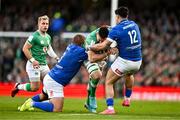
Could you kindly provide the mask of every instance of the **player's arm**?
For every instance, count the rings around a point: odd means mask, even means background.
[[[88,60],[93,63],[94,62],[96,62],[101,61],[109,55],[108,51],[107,53],[97,54],[94,52],[90,50],[89,52],[88,50]]]
[[[112,29],[109,33],[108,38],[104,41],[102,43],[96,44],[90,47],[90,50],[95,51],[104,50],[108,48],[109,46],[110,48],[110,46],[114,41],[114,39],[115,41],[118,35],[118,31],[116,29]]]
[[[28,40],[27,40],[24,45],[22,50],[23,50],[24,53],[27,59],[32,63],[34,68],[36,69],[40,67],[39,64],[39,62],[34,59],[36,58],[33,58],[32,53],[31,55],[30,49],[32,46],[29,42]]]
[[[58,62],[59,58],[56,54],[52,48],[52,47],[53,46],[49,45],[47,52],[49,56],[57,60]]]
[[[24,53],[28,60],[31,60],[29,59],[33,58],[31,54],[30,49],[32,46],[27,40],[24,45],[22,50],[23,50]]]
[[[110,41],[106,39],[106,40],[101,43],[96,44],[90,47],[90,50],[94,51],[98,51],[107,49],[110,45],[112,42],[113,41]]]

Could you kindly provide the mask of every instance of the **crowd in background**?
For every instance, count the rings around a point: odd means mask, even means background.
[[[136,85],[153,86],[180,86],[180,20],[178,16],[180,16],[180,11],[177,9],[170,10],[166,9],[144,10],[145,11],[131,10],[129,19],[135,20],[139,25],[141,30],[142,36],[142,41],[143,63],[139,72],[135,75],[136,81]],[[64,7],[61,7],[56,3],[47,0],[43,7],[38,7],[38,2],[33,3],[35,8],[30,7],[28,1],[25,6],[20,7],[16,5],[11,4],[7,2],[9,9],[5,9],[1,11],[4,14],[0,14],[0,23],[1,21],[0,31],[33,31],[37,29],[37,17],[45,13],[51,18],[51,24],[54,19],[63,19],[63,23],[59,30],[54,30],[51,25],[49,32],[51,35],[53,40],[52,45],[56,53],[61,56],[69,42],[69,40],[65,40],[58,36],[55,35],[59,34],[64,31],[77,32],[89,32],[104,24],[110,24],[110,11],[108,7],[100,6],[96,10],[97,4],[82,7],[72,0],[68,5],[62,2],[61,4],[64,4]],[[1,63],[0,72],[0,82],[24,82],[28,80],[25,70],[26,59],[21,49],[24,43],[27,38],[4,38],[0,37],[0,65]],[[88,79],[88,74],[85,68],[83,66],[80,71],[72,81],[74,83],[87,83]],[[56,61],[48,57],[48,61],[51,68],[56,62]],[[103,82],[106,72],[104,71]],[[76,10],[76,14],[72,12],[70,12]],[[89,8],[86,11],[85,8]],[[78,11],[85,10],[82,12]],[[58,32],[55,34],[53,33]]]

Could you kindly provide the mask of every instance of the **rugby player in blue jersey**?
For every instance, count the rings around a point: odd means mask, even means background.
[[[108,38],[103,42],[90,47],[91,50],[96,51],[102,50],[105,49],[110,46],[110,44],[114,41],[118,42],[117,43],[117,47],[119,51],[119,55],[111,66],[111,67],[108,71],[105,82],[106,99],[106,103],[108,107],[107,109],[100,113],[101,114],[115,114],[113,96],[114,98],[114,92],[113,85],[119,78],[124,77],[126,81],[125,82],[126,89],[125,93],[125,97],[122,105],[125,106],[129,106],[130,104],[130,97],[132,93],[132,88],[134,83],[134,79],[133,74],[139,70],[142,62],[141,43],[141,36],[140,31],[138,26],[134,21],[128,20],[128,15],[129,11],[127,7],[120,7],[115,11],[116,17],[116,26],[112,28],[112,29],[109,33]]]
[[[88,56],[84,47],[84,45],[85,37],[81,35],[76,35],[73,40],[71,44],[66,48],[66,50],[61,58],[56,65],[52,68],[48,74],[44,77],[43,84],[44,85],[42,93],[34,96],[25,101],[25,103],[21,106],[18,109],[21,111],[29,110],[33,110],[33,108],[38,108],[45,111],[52,112],[61,112],[63,107],[64,100],[64,96],[63,87],[67,85],[69,83],[79,70],[84,61],[88,59],[89,60],[93,62],[95,62],[104,58],[111,53],[113,53],[113,51],[111,50],[107,51],[107,54],[102,55],[98,54],[93,54],[97,57],[92,60],[91,57]],[[48,97],[50,99],[49,102],[40,102],[46,100],[47,100]],[[99,55],[102,57],[98,57]]]
[[[32,107],[41,109],[42,110],[50,112],[61,112],[63,107],[64,100],[64,96],[63,87],[67,85],[76,74],[79,70],[85,59],[86,61],[88,57],[85,48],[82,47],[84,43],[85,37],[81,35],[76,35],[73,39],[72,44],[69,45],[61,58],[58,62],[50,71],[44,78],[43,83],[44,87],[43,89],[44,93],[42,93],[39,95],[34,96],[33,98],[29,98],[19,109],[21,111],[30,110]],[[39,102],[47,98],[47,96],[50,100],[47,102]]]

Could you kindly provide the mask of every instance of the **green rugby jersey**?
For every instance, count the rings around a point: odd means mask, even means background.
[[[85,44],[85,48],[87,48],[93,45],[98,43],[99,41],[97,39],[96,34],[98,33],[99,29],[100,28],[97,29],[93,31],[86,37]]]
[[[38,61],[40,65],[45,65],[47,64],[46,57],[48,48],[51,42],[51,39],[50,34],[49,36],[46,32],[45,36],[43,36],[37,31],[35,32],[30,36],[29,35],[28,42],[29,43],[33,46],[30,48],[30,51],[33,57]]]
[[[93,31],[86,37],[85,44],[85,45],[86,50],[89,46],[90,47],[95,44],[99,43],[101,41],[98,41],[96,35],[99,31],[100,28],[97,29]],[[111,28],[109,25],[108,28],[109,32],[111,29]]]

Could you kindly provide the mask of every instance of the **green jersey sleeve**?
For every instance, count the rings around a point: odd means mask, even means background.
[[[89,34],[86,38],[85,43],[85,48],[87,48],[97,43],[98,41],[97,40],[96,33],[99,31],[97,30],[99,29],[95,30]]]
[[[27,40],[28,42],[29,43],[33,46],[35,43],[34,36],[32,35],[30,35]]]

